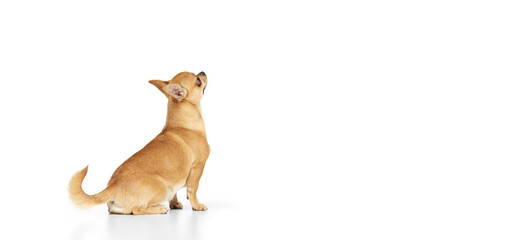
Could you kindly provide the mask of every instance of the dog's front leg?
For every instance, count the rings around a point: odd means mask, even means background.
[[[183,207],[182,203],[178,201],[177,196],[175,193],[172,199],[169,204],[171,209],[182,209]]]
[[[201,178],[205,164],[206,161],[201,161],[194,164],[191,169],[189,175],[187,179],[187,198],[190,200],[193,210],[202,211],[207,210],[207,208],[204,204],[200,204],[198,201],[196,194],[198,187],[200,178]]]

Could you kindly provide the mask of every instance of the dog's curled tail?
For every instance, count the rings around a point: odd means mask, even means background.
[[[88,166],[73,175],[70,181],[68,189],[70,198],[75,205],[80,208],[88,208],[100,204],[107,202],[110,199],[112,194],[111,189],[108,187],[99,193],[93,195],[89,195],[84,192],[82,188],[82,183],[86,175],[88,170]]]

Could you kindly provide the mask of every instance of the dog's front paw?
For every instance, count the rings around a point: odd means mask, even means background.
[[[173,209],[182,209],[183,207],[182,203],[177,201],[173,202],[175,201],[171,201],[170,204],[170,208]]]
[[[198,211],[204,211],[208,209],[204,204],[196,204],[198,205],[193,205],[192,208],[193,210]]]

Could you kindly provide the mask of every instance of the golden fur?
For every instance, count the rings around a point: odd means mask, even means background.
[[[201,113],[200,101],[207,82],[207,76],[202,72],[196,75],[188,72],[178,73],[171,81],[152,80],[148,81],[157,87],[168,99],[168,105],[167,120],[162,132],[158,135],[142,149],[132,156],[117,168],[109,181],[106,189],[94,195],[88,195],[81,189],[82,182],[87,173],[88,166],[82,170],[73,175],[68,188],[71,199],[76,206],[84,208],[107,202],[110,213],[123,214],[160,214],[165,213],[169,210],[164,204],[167,200],[171,209],[182,208],[182,204],[177,199],[175,192],[180,188],[187,186],[187,197],[190,201],[193,210],[207,210],[206,206],[199,203],[196,194],[201,175],[210,152],[210,148],[207,142],[204,123]]]

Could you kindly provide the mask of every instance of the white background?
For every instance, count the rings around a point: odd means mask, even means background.
[[[1,239],[309,239],[531,239],[532,203],[531,183],[532,105],[532,7],[527,1],[228,1],[142,1],[1,1],[0,6],[1,41],[0,50],[0,129]],[[109,216],[105,204],[88,210],[77,210],[69,201],[66,188],[72,174],[90,163],[89,171],[83,187],[90,194],[102,191],[115,168],[157,135],[164,125],[167,104],[162,94],[147,82],[151,79],[168,80],[180,71],[206,72],[210,80],[201,105],[212,150],[197,195],[210,209],[206,212],[193,212],[183,190],[177,194],[185,209],[158,216]]]

